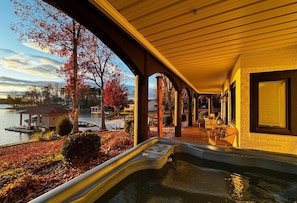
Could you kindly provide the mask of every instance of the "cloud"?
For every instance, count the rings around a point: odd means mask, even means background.
[[[20,95],[24,92],[29,90],[30,87],[41,87],[49,85],[47,84],[52,84],[53,86],[57,86],[55,85],[62,87],[66,85],[63,82],[59,83],[60,82],[46,81],[36,81],[17,79],[9,77],[1,76],[0,77],[0,98],[6,98],[8,94],[9,95]]]
[[[16,71],[24,73],[37,75],[49,78],[56,78],[58,77],[56,71],[64,64],[61,62],[47,57],[36,55],[26,55],[20,52],[16,52],[12,50],[4,49],[0,49],[0,67],[5,69],[10,70]]]
[[[134,74],[122,71],[122,73],[123,77],[124,77],[129,80],[135,80],[135,78]]]
[[[16,53],[12,50],[8,49],[0,48],[0,58],[1,56],[1,55],[12,54]]]
[[[46,53],[50,53],[50,50],[45,48],[41,48],[33,43],[25,42],[22,43],[22,44],[27,47],[33,49]]]
[[[54,84],[63,84],[61,83],[50,81],[33,81],[27,80],[15,79],[10,77],[0,76],[0,85],[2,90],[5,86],[15,87],[19,87],[18,88],[26,86],[26,87],[33,86],[45,86],[49,84],[49,83]]]

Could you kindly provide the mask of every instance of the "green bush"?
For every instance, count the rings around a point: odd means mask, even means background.
[[[82,133],[78,133],[70,136],[68,140],[65,143],[62,149],[62,154],[67,162],[71,163],[75,165],[81,165],[90,161],[97,158],[98,157],[101,144],[100,142],[100,138],[96,133],[88,132],[84,132]]]
[[[124,127],[124,131],[130,134],[133,134],[134,132],[134,121],[132,120],[125,120]]]
[[[73,126],[73,125],[70,120],[68,116],[64,116],[62,117],[57,121],[56,126],[56,133],[61,136],[69,135],[71,133]]]

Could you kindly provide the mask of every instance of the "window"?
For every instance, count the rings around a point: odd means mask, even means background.
[[[263,133],[282,134],[297,135],[297,124],[296,126],[297,118],[297,73],[296,69],[291,71],[283,71],[259,73],[250,73],[250,132],[256,132]]]

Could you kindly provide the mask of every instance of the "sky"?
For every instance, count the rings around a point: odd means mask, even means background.
[[[10,0],[1,0],[0,7],[0,98],[7,98],[7,95],[14,95],[26,91],[33,86],[43,86],[52,83],[52,84],[57,83],[63,85],[65,83],[63,78],[59,78],[56,72],[63,64],[63,59],[57,56],[44,52],[40,50],[32,44],[24,42],[20,42],[18,39],[18,34],[14,32],[10,29],[11,23],[16,21],[18,19],[14,14],[14,8]],[[128,76],[125,83],[128,85],[134,85],[134,75],[123,62],[120,66],[121,70]]]

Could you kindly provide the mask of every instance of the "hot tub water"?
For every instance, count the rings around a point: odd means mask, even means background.
[[[174,154],[172,162],[168,163],[164,168],[157,170],[150,169],[136,172],[126,178],[95,202],[116,202],[126,203],[136,202],[166,202],[170,203],[179,202],[207,202],[211,203],[218,202],[242,202],[246,203],[255,202],[297,202],[297,176],[273,171],[251,168],[246,168],[204,160],[190,155],[182,154]]]

